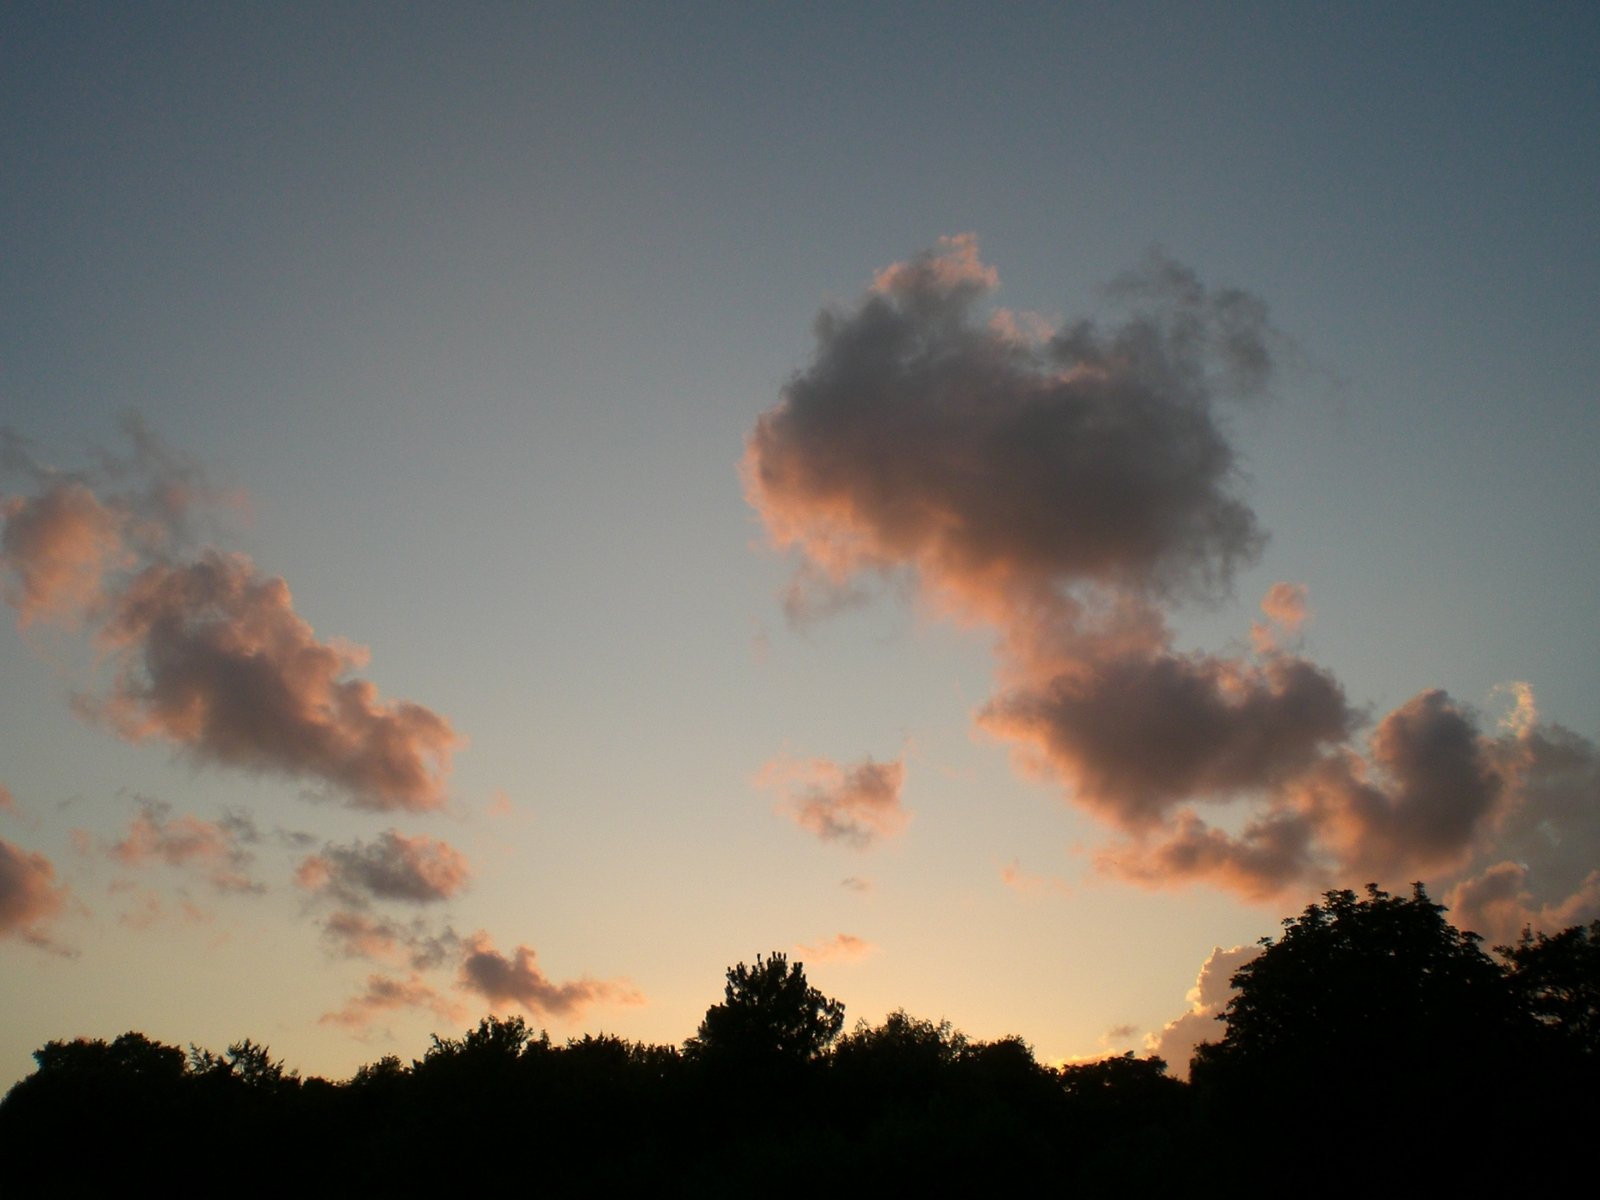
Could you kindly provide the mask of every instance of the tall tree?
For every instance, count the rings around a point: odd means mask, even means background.
[[[727,971],[723,1002],[708,1009],[695,1037],[687,1044],[691,1054],[705,1060],[758,1067],[808,1062],[819,1058],[838,1037],[844,1021],[844,1004],[823,995],[807,982],[802,963],[789,964],[784,954],[776,951],[764,959],[758,954],[754,968],[741,962]]]

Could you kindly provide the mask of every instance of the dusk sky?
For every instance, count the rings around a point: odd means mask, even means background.
[[[335,1077],[502,1013],[551,1031],[677,1043],[692,1034],[732,963],[783,950],[856,1021],[901,1007],[985,1038],[1019,1034],[1047,1061],[1156,1049],[1181,1066],[1247,948],[1325,888],[1418,881],[1491,944],[1600,917],[1600,225],[1600,9],[1592,4],[462,4],[148,5],[9,4],[0,24],[0,983],[0,1089],[26,1074],[45,1040],[125,1032],[218,1049],[249,1036],[303,1071]]]

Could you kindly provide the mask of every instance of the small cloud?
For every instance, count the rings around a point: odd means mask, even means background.
[[[133,819],[126,835],[110,847],[109,855],[124,866],[137,867],[157,861],[171,867],[199,870],[213,889],[222,892],[261,892],[265,888],[247,873],[253,856],[244,847],[244,842],[259,839],[248,817],[234,812],[216,823],[192,815],[170,816],[171,807],[162,801],[140,798],[140,813]]]
[[[158,891],[129,879],[121,879],[113,882],[107,889],[112,894],[126,897],[129,905],[118,914],[118,922],[135,929],[144,930],[169,919],[169,906]],[[176,899],[175,917],[192,924],[210,923],[216,914],[179,893]]]
[[[1051,895],[1063,896],[1072,894],[1071,885],[1058,877],[1035,875],[1024,871],[1014,858],[1001,869],[1000,878],[1004,885],[1022,895],[1036,898]]]
[[[878,839],[901,834],[911,816],[900,804],[904,775],[902,759],[880,764],[869,758],[847,768],[826,759],[797,760],[780,757],[763,766],[756,783],[780,793],[780,811],[824,841],[843,841],[863,849]]]
[[[1295,640],[1311,617],[1307,587],[1303,584],[1276,582],[1269,590],[1259,606],[1266,620],[1252,624],[1251,637],[1255,650],[1261,654],[1277,653],[1287,642]]]
[[[459,952],[459,939],[451,928],[436,932],[420,918],[402,922],[360,911],[336,910],[322,921],[323,938],[332,952],[342,958],[356,958],[405,964],[416,970],[430,969],[440,966]]]
[[[871,879],[857,876],[850,876],[841,881],[841,885],[847,889],[860,893],[867,893],[872,891],[874,886]]]
[[[421,904],[446,900],[461,890],[471,876],[467,858],[445,841],[425,836],[407,836],[388,829],[373,843],[354,842],[344,845],[329,844],[300,864],[295,881],[303,888],[332,896],[347,904],[360,906],[375,898]]]
[[[848,961],[857,961],[876,953],[878,949],[876,945],[854,935],[839,933],[832,938],[814,945],[798,945],[797,951],[819,961],[833,960]]]
[[[14,936],[41,948],[60,951],[59,947],[45,934],[44,927],[61,911],[67,896],[66,888],[56,885],[54,867],[44,854],[28,851],[0,838],[0,938]]]
[[[343,1008],[323,1015],[319,1020],[322,1024],[338,1026],[354,1034],[364,1034],[379,1018],[406,1010],[428,1010],[446,1022],[459,1025],[465,1014],[460,1005],[441,995],[414,973],[403,980],[374,973],[369,976],[362,991],[350,999]]]
[[[597,1003],[636,1005],[645,1002],[636,990],[621,982],[583,979],[559,983],[550,980],[537,965],[535,950],[520,944],[509,957],[497,951],[486,933],[479,932],[466,939],[466,953],[461,965],[460,986],[496,1006],[516,1004],[535,1016],[566,1020],[578,1018],[590,1005]]]
[[[509,795],[504,789],[493,789],[489,803],[485,811],[486,816],[495,819],[507,818],[515,815],[516,810]]]

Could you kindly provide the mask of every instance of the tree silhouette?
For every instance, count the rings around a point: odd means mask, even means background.
[[[1460,1178],[1466,1161],[1445,1156],[1463,1128],[1506,1127],[1520,1119],[1519,1059],[1525,1031],[1499,967],[1479,949],[1477,935],[1453,928],[1419,883],[1407,899],[1369,885],[1365,899],[1348,890],[1328,892],[1297,917],[1284,920],[1285,933],[1233,975],[1238,991],[1222,1015],[1227,1027],[1222,1041],[1198,1048],[1191,1075],[1215,1114],[1235,1125],[1248,1124],[1261,1139],[1257,1185],[1299,1164],[1314,1142],[1357,1144],[1402,1138],[1408,1154],[1401,1165],[1419,1176]],[[1492,1175],[1512,1165],[1480,1153],[1473,1166]]]
[[[1586,926],[1574,926],[1553,935],[1535,934],[1525,929],[1517,946],[1495,948],[1507,961],[1509,982],[1520,1007],[1562,1048],[1600,1062],[1600,920]]]
[[[1237,971],[1231,982],[1239,990],[1224,1010],[1227,1032],[1221,1043],[1201,1047],[1200,1058],[1206,1070],[1225,1064],[1265,1064],[1313,1058],[1325,1066],[1393,1054],[1414,1057],[1420,1048],[1448,1045],[1453,1056],[1464,1048],[1459,1039],[1478,1037],[1509,1019],[1510,1009],[1501,971],[1478,947],[1479,937],[1451,926],[1419,882],[1409,898],[1396,897],[1370,884],[1364,900],[1349,890],[1331,891],[1297,917],[1285,919],[1285,934],[1277,941],[1263,939],[1264,951]]]
[[[742,963],[728,969],[723,1003],[709,1008],[695,1038],[686,1043],[689,1054],[704,1061],[758,1068],[810,1062],[819,1058],[837,1038],[844,1022],[844,1005],[809,986],[801,963],[789,964],[784,954],[776,951],[764,959],[758,954],[754,968]]]

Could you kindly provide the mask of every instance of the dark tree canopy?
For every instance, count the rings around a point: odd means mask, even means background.
[[[1403,1167],[1423,1179],[1459,1178],[1467,1164],[1444,1153],[1465,1128],[1508,1129],[1529,1124],[1524,1059],[1527,1024],[1512,1000],[1501,968],[1479,948],[1477,935],[1455,929],[1419,883],[1409,897],[1393,896],[1369,884],[1364,898],[1349,890],[1332,891],[1285,924],[1284,934],[1233,975],[1238,992],[1224,1012],[1225,1037],[1197,1050],[1191,1075],[1216,1119],[1255,1130],[1263,1151],[1252,1161],[1250,1186],[1264,1186],[1301,1162],[1310,1129],[1353,1146],[1401,1139],[1408,1148]],[[1513,1169],[1509,1147],[1497,1143],[1473,1162],[1487,1177]]]
[[[1496,948],[1507,961],[1509,985],[1518,1003],[1557,1046],[1600,1061],[1600,920],[1585,927],[1579,924],[1552,935],[1525,930],[1517,946]]]
[[[742,963],[727,970],[723,1003],[710,1007],[689,1046],[690,1053],[706,1059],[755,1064],[808,1062],[819,1058],[838,1037],[844,1021],[844,1005],[809,986],[801,963],[788,964],[785,954],[776,951],[764,959],[758,955],[754,968]]]
[[[1351,890],[1331,891],[1297,917],[1286,919],[1280,940],[1263,939],[1264,951],[1237,971],[1231,982],[1239,991],[1225,1010],[1226,1035],[1218,1045],[1202,1047],[1201,1057],[1209,1063],[1283,1061],[1284,1056],[1327,1058],[1338,1062],[1437,1046],[1452,1039],[1476,1036],[1508,1019],[1508,1008],[1501,972],[1479,947],[1477,935],[1456,929],[1444,919],[1444,907],[1431,901],[1420,883],[1409,897],[1397,897],[1369,884],[1364,900]],[[1459,1042],[1449,1052],[1460,1054]]]

